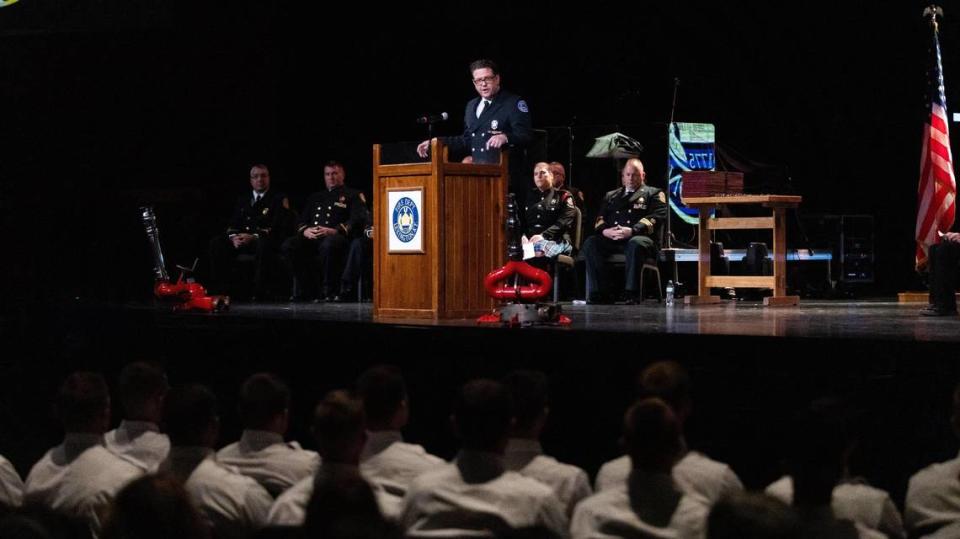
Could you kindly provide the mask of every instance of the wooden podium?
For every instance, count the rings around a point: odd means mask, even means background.
[[[468,164],[448,162],[447,148],[436,138],[431,141],[431,161],[421,163],[385,164],[381,162],[384,146],[373,145],[374,232],[374,270],[373,313],[375,318],[451,319],[475,317],[491,311],[496,304],[483,290],[483,279],[488,273],[506,262],[505,216],[508,179],[507,153],[503,153],[498,164]],[[407,240],[415,228],[421,236],[413,240]]]

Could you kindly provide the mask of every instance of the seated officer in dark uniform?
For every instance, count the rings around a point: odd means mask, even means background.
[[[282,250],[291,266],[299,285],[292,300],[313,299],[335,300],[339,292],[340,282],[350,240],[363,224],[365,199],[361,191],[344,186],[345,172],[342,164],[331,160],[324,167],[324,178],[326,190],[311,194],[304,207],[297,233],[283,243]],[[314,260],[319,256],[320,268],[315,267]],[[322,284],[317,279],[318,270],[322,275]]]
[[[527,195],[524,217],[524,243],[533,243],[536,256],[525,260],[529,264],[549,272],[557,254],[568,253],[572,250],[568,238],[565,234],[572,234],[576,218],[576,209],[572,195],[568,192],[554,188],[554,176],[548,163],[540,162],[534,168],[534,180],[535,188]]]
[[[668,211],[665,194],[662,190],[645,185],[645,169],[639,159],[629,159],[622,172],[622,187],[606,193],[595,224],[595,234],[586,239],[582,249],[586,265],[587,289],[591,292],[587,302],[596,303],[609,302],[609,297],[605,261],[608,256],[621,253],[626,256],[625,279],[625,295],[628,301],[639,300],[638,279],[644,258],[655,255],[659,248],[659,239],[656,235],[662,220],[666,219]]]
[[[252,191],[246,192],[237,198],[230,222],[225,234],[219,234],[211,240],[209,247],[212,284],[215,289],[226,290],[230,272],[239,254],[251,254],[255,256],[254,283],[253,297],[263,295],[270,280],[276,273],[280,243],[292,232],[295,217],[289,207],[287,195],[270,188],[270,174],[266,165],[256,164],[250,168],[250,184]]]
[[[928,316],[956,316],[957,312],[956,298],[955,294],[957,285],[957,268],[960,261],[960,233],[954,232],[949,232],[941,236],[939,244],[930,246],[928,264],[930,279],[930,305],[921,311],[921,315]]]
[[[527,169],[519,150],[525,149],[533,139],[534,133],[527,103],[517,95],[501,90],[499,73],[496,65],[492,60],[480,59],[471,63],[469,67],[478,96],[467,103],[464,116],[465,131],[461,136],[443,138],[443,142],[449,146],[453,155],[471,154],[473,163],[495,163],[499,161],[499,149],[504,148],[512,149],[510,163],[511,191],[521,195],[527,189],[523,179]],[[431,143],[428,139],[418,145],[417,152],[422,157],[427,157]]]

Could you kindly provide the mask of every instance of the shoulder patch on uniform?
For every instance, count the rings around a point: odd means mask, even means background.
[[[284,197],[282,200],[282,205],[285,209],[289,209],[289,202],[288,198]]]
[[[564,198],[567,206],[572,208],[575,207],[575,204],[572,198],[572,197],[567,196],[569,197]]]
[[[363,192],[360,192],[358,195],[359,199],[365,204],[367,203]]]
[[[526,104],[525,100],[520,99],[522,100],[518,100],[517,104],[518,110],[522,111],[520,112],[528,113],[529,111],[527,103]]]
[[[659,201],[662,203],[666,203],[666,196],[664,192],[662,191],[660,191],[657,196],[658,196]]]

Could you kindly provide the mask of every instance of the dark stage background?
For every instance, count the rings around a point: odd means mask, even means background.
[[[674,77],[681,79],[676,120],[715,123],[719,142],[750,158],[783,167],[791,182],[783,188],[805,196],[801,213],[870,214],[877,220],[877,293],[917,287],[912,261],[928,28],[921,17],[922,1],[881,7],[867,2],[844,2],[832,7],[780,7],[776,11],[754,3],[589,3],[561,9],[552,4],[493,4],[481,10],[464,4],[341,5],[338,10],[313,4],[241,1],[227,3],[23,0],[0,11],[0,170],[2,215],[6,248],[5,297],[20,305],[66,297],[139,298],[149,295],[151,262],[135,206],[144,202],[156,204],[169,262],[185,263],[202,254],[209,237],[224,227],[234,195],[245,189],[249,163],[269,163],[276,187],[290,193],[296,206],[322,184],[322,162],[333,157],[347,163],[347,182],[371,192],[371,143],[425,138],[425,129],[412,121],[423,113],[449,111],[452,119],[440,129],[448,135],[461,130],[463,104],[474,94],[465,65],[477,57],[492,57],[501,63],[503,86],[528,99],[536,127],[548,130],[549,158],[569,162],[568,135],[575,134],[572,182],[594,199],[618,183],[611,161],[582,158],[594,136],[620,129],[644,141],[650,184],[662,186],[666,158],[663,148]],[[942,32],[948,105],[960,86],[955,44],[960,33],[960,11],[947,4]]]

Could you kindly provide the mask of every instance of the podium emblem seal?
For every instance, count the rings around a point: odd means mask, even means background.
[[[420,226],[420,219],[419,210],[415,202],[410,197],[404,197],[397,201],[392,214],[392,227],[397,238],[404,243],[408,243],[413,240]]]

